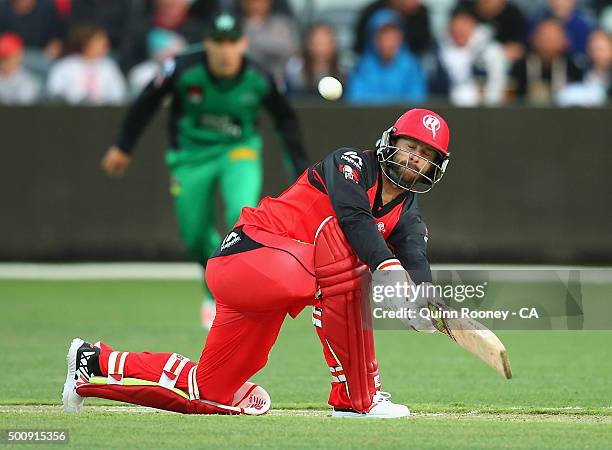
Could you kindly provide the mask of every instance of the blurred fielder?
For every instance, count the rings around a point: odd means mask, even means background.
[[[73,340],[68,353],[68,373],[63,396],[65,411],[80,412],[85,397],[100,397],[184,413],[263,415],[270,407],[270,397],[262,387],[248,381],[265,366],[286,314],[296,317],[305,306],[313,305],[313,320],[333,379],[329,402],[334,417],[364,417],[387,418],[409,416],[408,407],[390,402],[388,393],[381,392],[381,381],[375,355],[368,291],[371,271],[406,270],[416,284],[431,281],[431,273],[426,255],[427,230],[417,207],[417,194],[429,191],[443,176],[448,160],[449,130],[445,121],[433,111],[414,109],[405,113],[381,137],[376,152],[345,148],[337,150],[302,174],[294,185],[277,198],[264,198],[257,208],[245,208],[238,222],[208,262],[206,273],[207,282],[217,302],[217,314],[198,364],[176,353],[139,353],[116,351],[104,343],[89,344],[80,339]]]
[[[148,123],[167,96],[172,98],[169,123],[170,148],[166,154],[180,235],[191,255],[204,267],[221,240],[215,226],[215,192],[219,188],[225,205],[225,219],[228,226],[235,224],[243,206],[256,206],[260,197],[262,181],[262,138],[256,127],[257,116],[262,106],[272,115],[296,177],[307,168],[307,157],[301,142],[297,118],[286,100],[278,91],[271,76],[244,57],[249,45],[238,18],[227,13],[221,13],[213,18],[209,34],[204,43],[205,49],[199,49],[167,61],[160,75],[147,86],[131,107],[121,129],[117,143],[108,150],[102,162],[103,169],[110,176],[122,176],[131,162],[131,152]],[[205,298],[202,317],[204,325],[209,329],[214,317],[214,303],[205,283]]]

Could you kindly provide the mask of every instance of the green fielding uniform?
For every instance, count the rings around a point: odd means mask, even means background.
[[[204,267],[210,255],[221,242],[215,226],[215,194],[219,189],[225,205],[225,221],[230,228],[237,220],[243,206],[256,206],[260,197],[262,182],[262,139],[256,127],[257,116],[263,107],[272,115],[296,176],[307,168],[307,158],[300,140],[298,123],[294,112],[286,100],[278,91],[270,75],[246,57],[238,75],[231,79],[218,79],[208,70],[206,52],[200,50],[187,53],[166,62],[160,75],[147,86],[131,107],[123,124],[117,146],[126,153],[130,153],[144,129],[166,97],[171,96],[169,127],[170,146],[165,157],[171,176],[170,188],[173,196],[181,237],[192,256]]]

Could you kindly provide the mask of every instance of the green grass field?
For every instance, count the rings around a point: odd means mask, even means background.
[[[211,447],[222,448],[336,448],[377,447],[489,449],[494,448],[540,448],[563,449],[612,447],[612,331],[508,331],[499,333],[509,352],[515,377],[509,382],[443,336],[400,331],[380,331],[375,335],[384,389],[392,393],[394,401],[408,404],[414,414],[406,420],[371,421],[330,419],[326,403],[330,377],[307,311],[295,320],[287,319],[267,367],[255,379],[267,389],[273,399],[273,411],[265,417],[186,416],[98,401],[87,401],[84,413],[74,417],[61,412],[60,396],[65,374],[65,354],[70,340],[76,335],[92,341],[100,339],[120,350],[176,351],[197,360],[205,338],[198,321],[200,291],[197,281],[46,281],[0,280],[0,429],[70,429],[70,445],[86,448],[161,448]],[[601,291],[612,292],[612,285]]]

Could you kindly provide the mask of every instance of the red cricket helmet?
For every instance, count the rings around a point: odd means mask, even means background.
[[[450,134],[448,125],[441,116],[434,112],[426,109],[411,109],[402,115],[393,126],[384,132],[377,145],[377,155],[384,175],[397,186],[416,193],[424,193],[429,191],[443,176],[449,161],[450,154],[448,150]],[[437,151],[438,155],[433,162],[407,149],[400,149],[394,146],[393,140],[400,136],[412,138],[427,144]],[[410,167],[408,162],[402,163],[395,161],[394,156],[400,151],[407,152],[410,156],[427,161],[429,165],[420,170]]]
[[[393,127],[394,131],[391,133],[391,137],[405,136],[417,139],[431,146],[446,157],[448,154],[448,148],[450,135],[448,126],[445,120],[435,112],[425,109],[412,109],[403,114],[395,123]]]

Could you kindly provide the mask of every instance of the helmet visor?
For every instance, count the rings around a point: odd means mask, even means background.
[[[444,173],[447,161],[445,157],[441,155],[434,160],[431,160],[408,149],[388,145],[382,153],[381,164],[383,172],[393,183],[402,188],[417,193],[425,193],[432,189],[433,186],[440,181]]]

